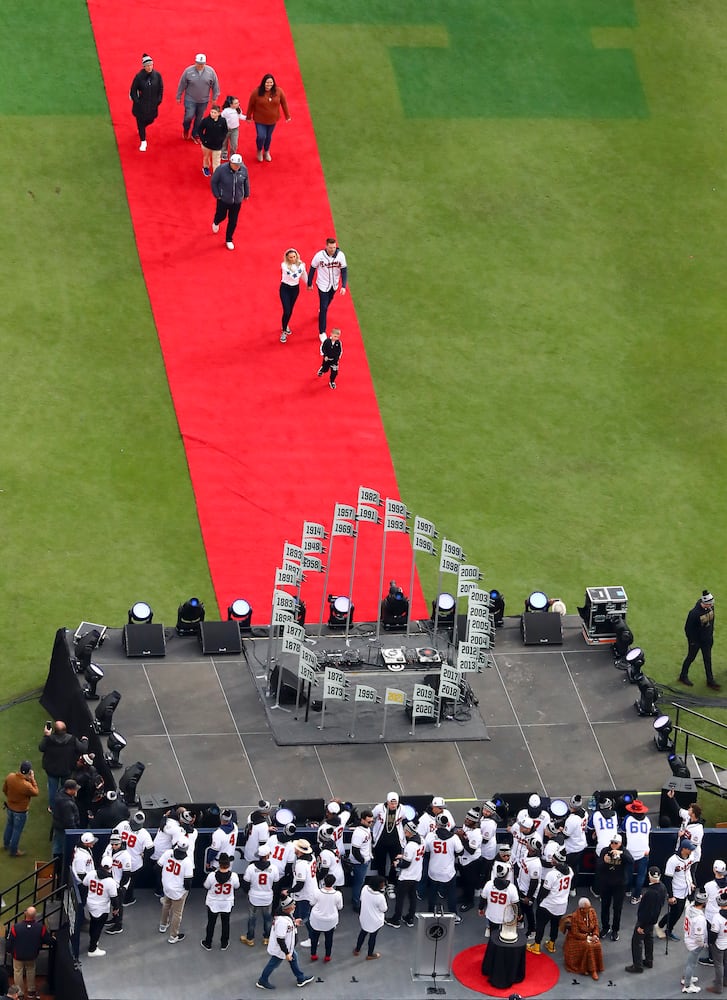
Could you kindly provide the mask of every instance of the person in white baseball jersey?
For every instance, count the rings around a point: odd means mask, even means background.
[[[521,858],[527,856],[528,850],[528,840],[531,835],[537,836],[540,831],[536,830],[534,819],[528,815],[524,815],[513,824],[510,828],[512,839],[511,862],[515,868],[516,872]]]
[[[231,871],[231,855],[221,852],[216,859],[216,868],[206,876],[204,887],[207,891],[206,897],[207,923],[205,936],[200,943],[205,950],[210,952],[218,914],[221,922],[221,950],[225,951],[229,948],[230,928],[230,915],[235,903],[235,893],[240,887],[239,875]]]
[[[542,846],[536,835],[529,837],[528,846],[528,856],[521,859],[516,883],[520,896],[520,904],[526,928],[526,933],[528,938],[535,935],[535,914],[534,907],[538,894],[543,874],[542,862],[540,857]]]
[[[690,840],[685,839],[680,842],[679,849],[668,859],[664,871],[663,881],[667,890],[669,907],[667,912],[658,922],[655,932],[658,937],[663,938],[668,935],[671,940],[676,941],[680,939],[674,934],[674,928],[684,909],[686,900],[693,890],[694,886],[691,870],[692,866],[692,858],[695,848]]]
[[[344,839],[344,832],[351,816],[351,811],[346,807],[344,803],[337,799],[329,801],[326,806],[323,823],[329,825],[332,829],[332,836],[339,854],[342,858],[345,852]]]
[[[300,291],[300,282],[306,280],[306,266],[296,249],[291,247],[285,251],[281,266],[281,282],[279,288],[279,295],[283,309],[282,313],[280,342],[285,343],[291,331],[288,325]]]
[[[319,851],[317,870],[317,878],[319,885],[329,873],[334,875],[336,888],[341,888],[345,883],[343,865],[333,836],[334,828],[326,823],[322,823],[318,829],[317,836]]]
[[[554,867],[549,870],[544,877],[537,900],[536,929],[534,942],[527,945],[527,950],[540,955],[540,946],[546,926],[549,922],[549,937],[545,945],[547,951],[554,953],[558,934],[560,917],[566,912],[573,875],[572,871],[566,862],[566,852],[562,847],[554,856]]]
[[[311,961],[317,961],[318,957],[317,952],[320,934],[324,933],[325,953],[324,962],[331,962],[333,936],[339,920],[339,912],[343,906],[343,897],[340,891],[336,888],[335,877],[331,872],[324,877],[322,886],[316,889],[315,899],[310,913],[309,920],[311,943]]]
[[[463,851],[460,857],[460,901],[459,908],[461,912],[467,912],[474,904],[475,894],[479,891],[483,883],[481,878],[482,864],[482,834],[480,828],[480,809],[472,808],[467,812],[462,827],[456,831],[463,845]]]
[[[482,845],[481,849],[482,865],[481,876],[484,884],[490,877],[491,871],[497,852],[497,825],[499,818],[495,804],[490,800],[486,800],[482,805],[480,825],[482,836]]]
[[[571,890],[571,897],[576,895],[575,884],[580,870],[583,854],[587,846],[587,837],[586,833],[588,820],[587,812],[583,805],[582,795],[576,794],[569,800],[569,813],[565,819],[563,827],[564,845],[567,857],[567,863],[574,873],[574,878]]]
[[[681,981],[683,993],[695,993],[701,990],[696,985],[698,978],[695,974],[700,953],[707,943],[708,933],[708,925],[705,914],[705,908],[707,900],[706,893],[702,890],[698,890],[694,896],[693,902],[687,905],[683,924],[684,936],[684,943],[687,950],[687,957],[683,975]]]
[[[276,830],[267,842],[270,849],[269,859],[279,872],[279,878],[274,885],[273,911],[277,909],[282,891],[291,887],[293,883],[293,871],[296,859],[295,849],[293,843],[296,838],[296,823],[290,822],[281,829]]]
[[[532,832],[537,834],[544,841],[545,831],[545,827],[551,818],[549,812],[543,807],[541,798],[538,794],[532,793],[529,798],[527,807],[519,811],[516,817],[516,822],[520,823],[526,816],[533,820],[533,828]]]
[[[161,898],[163,894],[161,879],[161,870],[158,866],[158,861],[165,852],[171,850],[175,841],[184,835],[174,813],[170,808],[162,817],[153,841],[152,861],[156,863],[155,870],[157,878],[156,895]]]
[[[82,887],[81,891],[82,897],[85,901],[86,879],[96,875],[96,864],[92,852],[92,848],[97,842],[97,838],[90,832],[86,832],[81,835],[80,842],[74,849],[71,862],[71,870],[78,880]]]
[[[689,839],[694,848],[692,856],[692,865],[696,866],[701,858],[701,847],[704,835],[704,828],[701,805],[693,801],[687,809],[678,808],[681,825],[677,838],[677,844],[684,839]],[[671,788],[667,796],[673,797],[675,791]]]
[[[188,856],[188,845],[180,839],[173,848],[164,852],[157,862],[162,872],[162,886],[163,890],[162,909],[159,927],[160,934],[169,931],[168,943],[176,943],[184,939],[185,935],[180,929],[185,903],[191,887],[194,873],[193,861]]]
[[[246,837],[244,849],[244,859],[248,864],[254,862],[259,855],[258,850],[260,845],[267,842],[271,834],[269,821],[270,803],[265,800],[260,800],[257,808],[249,815],[246,830]]]
[[[207,866],[208,870],[216,868],[218,863],[217,859],[220,853],[225,853],[234,859],[238,835],[238,827],[234,819],[233,811],[229,809],[223,809],[220,814],[220,826],[212,832],[210,847],[207,853]]]
[[[86,905],[89,915],[89,944],[88,953],[89,957],[102,957],[107,953],[97,946],[105,923],[117,896],[117,885],[111,873],[110,868],[99,865],[98,874],[89,875],[86,881],[88,892]]]
[[[266,842],[258,847],[259,858],[248,866],[243,875],[243,881],[249,888],[248,898],[249,902],[247,933],[240,937],[241,942],[251,947],[255,945],[255,936],[257,917],[262,915],[263,925],[263,944],[268,943],[272,920],[272,907],[274,895],[274,883],[280,879],[279,869],[269,860],[270,848]]]
[[[110,868],[114,879],[117,884],[117,898],[112,909],[112,920],[105,929],[105,934],[118,934],[123,932],[123,904],[127,888],[131,879],[131,857],[125,846],[120,833],[113,832],[101,860],[101,866]]]
[[[319,313],[318,317],[319,339],[321,343],[326,339],[327,319],[327,311],[340,285],[340,294],[345,296],[347,288],[347,263],[345,255],[338,246],[335,237],[327,237],[325,248],[316,253],[313,258],[308,272],[307,285],[308,289],[312,288],[313,278],[315,274],[319,303]]]
[[[428,882],[428,906],[433,910],[435,905],[441,907],[446,904],[450,912],[455,913],[454,922],[459,924],[462,919],[456,912],[456,861],[463,851],[461,840],[450,826],[446,815],[440,815],[436,831],[428,835],[424,843],[425,850],[429,857]]]
[[[421,880],[425,848],[420,836],[417,831],[417,825],[412,821],[407,821],[404,826],[406,842],[402,852],[396,861],[397,867],[396,902],[393,916],[384,920],[388,925],[395,928],[400,927],[402,919],[407,926],[413,927],[416,908],[416,895],[417,887]],[[405,905],[407,909],[406,915],[403,913]]]
[[[290,892],[296,901],[295,918],[307,923],[310,911],[315,898],[317,863],[313,855],[312,847],[307,840],[300,838],[294,842],[296,857],[293,876],[294,880]],[[301,942],[301,947],[310,947],[310,940]]]
[[[386,883],[385,878],[378,878],[373,885],[364,885],[361,894],[361,907],[359,915],[360,931],[353,952],[354,956],[358,956],[368,935],[368,945],[367,960],[375,960],[380,958],[380,953],[375,950],[376,940],[378,932],[383,925],[388,905],[385,893]]]
[[[481,899],[479,912],[486,917],[491,937],[500,930],[506,914],[507,907],[512,906],[517,914],[519,913],[519,894],[517,888],[508,878],[508,869],[506,864],[502,862],[495,862],[493,869],[493,877],[483,887],[480,893]]]
[[[365,809],[360,812],[359,825],[354,828],[352,832],[349,850],[349,858],[352,868],[352,907],[356,913],[360,907],[360,896],[372,859],[372,836],[371,829],[374,819],[372,810]]]
[[[612,835],[618,833],[619,819],[613,807],[613,802],[608,796],[602,796],[590,818],[588,825],[590,832],[590,836],[594,844],[596,856],[600,857],[602,851],[610,845]],[[598,879],[598,872],[595,871],[592,887],[592,894],[597,898],[601,897]]]
[[[717,859],[713,864],[713,878],[704,884],[704,889],[707,899],[705,909],[705,918],[709,924],[720,908],[717,901],[720,894],[727,891],[727,865],[722,859]],[[704,966],[713,967],[713,962],[708,943],[699,957],[699,964]]]
[[[721,994],[724,986],[727,982],[727,892],[720,894],[717,899],[719,909],[709,924],[708,937],[710,944],[714,970],[714,983],[712,987],[707,987],[707,992]]]
[[[146,818],[143,811],[137,810],[128,821],[124,821],[115,828],[114,832],[119,832],[131,859],[131,878],[127,887],[123,903],[124,908],[136,904],[135,884],[143,867],[153,851],[153,841],[150,833],[145,827]]]
[[[270,974],[284,961],[288,962],[299,987],[303,987],[315,980],[315,976],[306,976],[300,967],[296,948],[297,930],[301,922],[300,918],[293,918],[293,912],[296,904],[293,899],[284,894],[281,898],[280,911],[274,918],[267,950],[270,957],[255,985],[262,990],[276,989],[269,981]]]
[[[631,870],[627,872],[627,880],[626,887],[631,893],[631,903],[636,906],[640,899],[649,865],[651,824],[648,814],[648,808],[640,799],[635,799],[626,805],[627,814],[624,820],[623,827],[625,843],[633,859],[634,863]]]

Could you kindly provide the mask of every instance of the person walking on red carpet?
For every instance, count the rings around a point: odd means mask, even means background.
[[[140,141],[139,150],[145,152],[147,148],[146,129],[158,117],[158,110],[163,98],[163,80],[161,74],[154,69],[154,63],[152,57],[145,53],[142,57],[142,67],[132,81],[130,89],[130,98],[132,102],[132,113],[136,119],[138,132]]]
[[[306,278],[306,266],[296,249],[291,247],[285,251],[284,258],[281,264],[281,282],[279,290],[280,299],[283,309],[281,324],[282,329],[280,340],[284,344],[291,332],[288,325],[300,290],[300,282]]]
[[[343,351],[342,345],[340,339],[340,330],[335,329],[331,331],[330,337],[326,338],[322,345],[321,352],[323,356],[323,362],[317,373],[319,377],[329,371],[329,387],[336,390],[336,380],[339,368],[339,364]]]
[[[200,124],[199,133],[203,151],[203,164],[202,169],[204,176],[210,177],[220,164],[222,149],[226,140],[228,128],[226,119],[221,116],[221,107],[215,103],[210,110],[209,115],[204,118]]]
[[[238,147],[239,131],[240,123],[244,121],[245,117],[241,109],[239,99],[233,95],[228,95],[225,100],[222,110],[222,116],[227,123],[228,129],[225,143],[223,147],[222,159],[227,160],[229,156],[237,152]]]
[[[270,148],[273,132],[282,112],[285,116],[286,123],[291,121],[287,100],[283,91],[278,87],[273,74],[264,74],[259,87],[251,92],[246,113],[247,120],[253,121],[256,129],[257,161],[271,161]]]
[[[319,314],[318,318],[319,332],[319,339],[322,343],[326,338],[327,315],[328,309],[340,285],[340,294],[345,296],[347,288],[347,261],[344,253],[338,246],[335,237],[327,237],[325,248],[317,252],[312,259],[308,274],[307,287],[312,288],[313,278],[315,274],[319,300]]]
[[[250,197],[250,190],[248,172],[240,154],[233,154],[228,163],[221,164],[212,175],[211,190],[217,201],[217,205],[212,225],[212,233],[217,233],[222,222],[227,219],[225,239],[227,249],[235,250],[233,239],[242,202]]]
[[[192,125],[192,140],[199,144],[199,128],[210,100],[216,103],[221,92],[216,72],[207,62],[205,53],[198,53],[195,58],[195,62],[184,70],[179,81],[176,97],[177,103],[184,101],[183,138],[188,140],[190,127]]]

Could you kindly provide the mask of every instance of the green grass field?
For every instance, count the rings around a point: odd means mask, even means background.
[[[720,0],[607,0],[452,0],[440,3],[287,0],[340,242],[349,257],[351,284],[403,498],[467,551],[515,612],[530,589],[542,588],[574,608],[588,585],[623,584],[630,598],[629,620],[656,679],[672,681],[683,653],[683,617],[704,585],[717,593],[719,617],[727,585],[723,554],[726,354],[723,348],[727,103],[727,6]],[[169,620],[182,593],[212,594],[188,474],[134,242],[111,128],[85,5],[34,0],[0,10],[3,35],[31,54],[18,74],[9,59],[1,69],[4,254],[0,257],[3,449],[0,489],[4,546],[1,703],[43,683],[55,629],[89,617],[120,624],[130,601],[145,596]],[[36,742],[42,714],[28,705],[0,713],[2,757],[6,771]],[[727,640],[718,632],[714,666],[724,682]],[[39,150],[28,150],[28,114],[42,139]],[[427,593],[437,584],[434,566],[420,564]],[[78,96],[66,114],[55,96],[71,89]]]

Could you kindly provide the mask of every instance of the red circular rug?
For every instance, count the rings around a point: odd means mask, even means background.
[[[494,988],[481,973],[482,959],[487,945],[481,944],[464,950],[456,955],[453,962],[452,971],[457,980],[471,990],[488,996],[506,998],[518,993],[523,998],[539,995],[549,990],[559,981],[560,969],[550,957],[544,954],[537,955],[526,953],[526,976],[523,981],[503,990]]]

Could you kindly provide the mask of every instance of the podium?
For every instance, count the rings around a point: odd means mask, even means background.
[[[411,971],[413,981],[431,980],[435,982],[439,980],[449,980],[453,977],[451,971],[454,954],[455,937],[454,932],[454,914],[448,913],[439,915],[432,913],[416,913],[416,937],[414,962]]]

